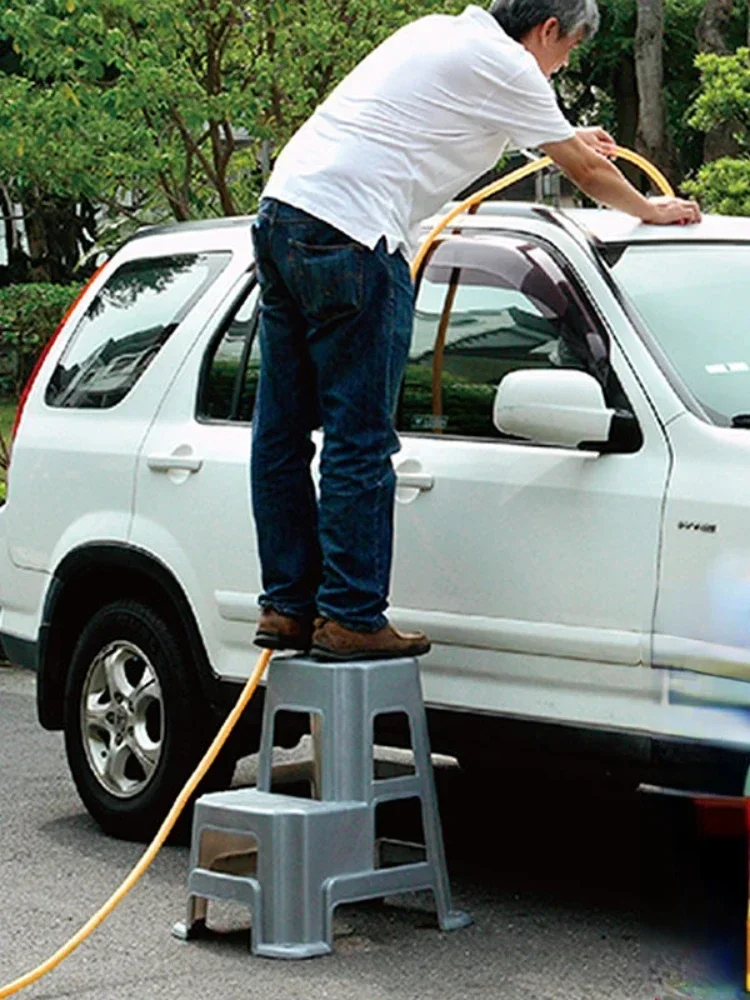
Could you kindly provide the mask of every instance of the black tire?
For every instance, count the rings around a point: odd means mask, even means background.
[[[216,719],[201,694],[194,666],[185,653],[175,629],[150,608],[134,600],[120,600],[102,607],[86,625],[74,650],[66,686],[64,724],[67,761],[80,796],[88,811],[107,833],[125,839],[144,841],[152,838],[216,731]],[[220,755],[196,794],[229,786],[236,760],[228,753]],[[183,841],[188,833],[192,808],[187,808],[175,832],[175,838]],[[133,684],[133,699],[121,693]]]

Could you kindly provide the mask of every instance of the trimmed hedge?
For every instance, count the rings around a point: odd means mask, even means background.
[[[17,398],[30,374],[36,360],[44,346],[54,332],[65,313],[80,291],[81,285],[58,285],[35,283],[8,286],[0,289],[0,397]]]

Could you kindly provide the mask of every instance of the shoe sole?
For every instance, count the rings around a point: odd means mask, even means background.
[[[310,641],[304,643],[300,640],[299,642],[293,642],[276,634],[275,633],[257,633],[253,640],[255,645],[261,648],[270,649],[279,651],[284,650],[292,650],[302,652],[306,652],[310,650]]]
[[[430,651],[431,645],[417,647],[412,649],[399,651],[391,650],[352,651],[347,653],[342,653],[313,643],[309,652],[320,658],[340,662],[407,658],[424,655]]]

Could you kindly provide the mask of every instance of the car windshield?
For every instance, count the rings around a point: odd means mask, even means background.
[[[750,269],[750,244],[720,245],[694,244],[690,245],[633,245],[628,247],[613,267],[614,274],[636,307],[662,351],[687,386],[717,423],[730,424],[734,418],[742,425],[741,415],[750,414],[750,294],[748,280]]]

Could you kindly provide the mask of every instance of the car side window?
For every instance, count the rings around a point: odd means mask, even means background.
[[[167,340],[231,260],[230,252],[212,252],[139,259],[127,262],[116,269],[89,305],[57,365],[46,390],[46,403],[54,407],[107,409],[121,402],[137,382]]]
[[[609,363],[609,344],[575,284],[545,248],[531,240],[518,237],[453,237],[435,249],[422,275],[416,303],[413,339],[398,412],[399,431],[406,433],[424,433],[477,438],[504,438],[491,421],[496,387],[505,375],[517,369],[544,368],[574,368],[591,373],[602,385],[609,405],[628,406]]]
[[[237,422],[251,422],[259,374],[260,354],[257,333],[259,290],[258,284],[254,282],[231,315],[209,349],[199,396],[198,415],[204,419]]]

